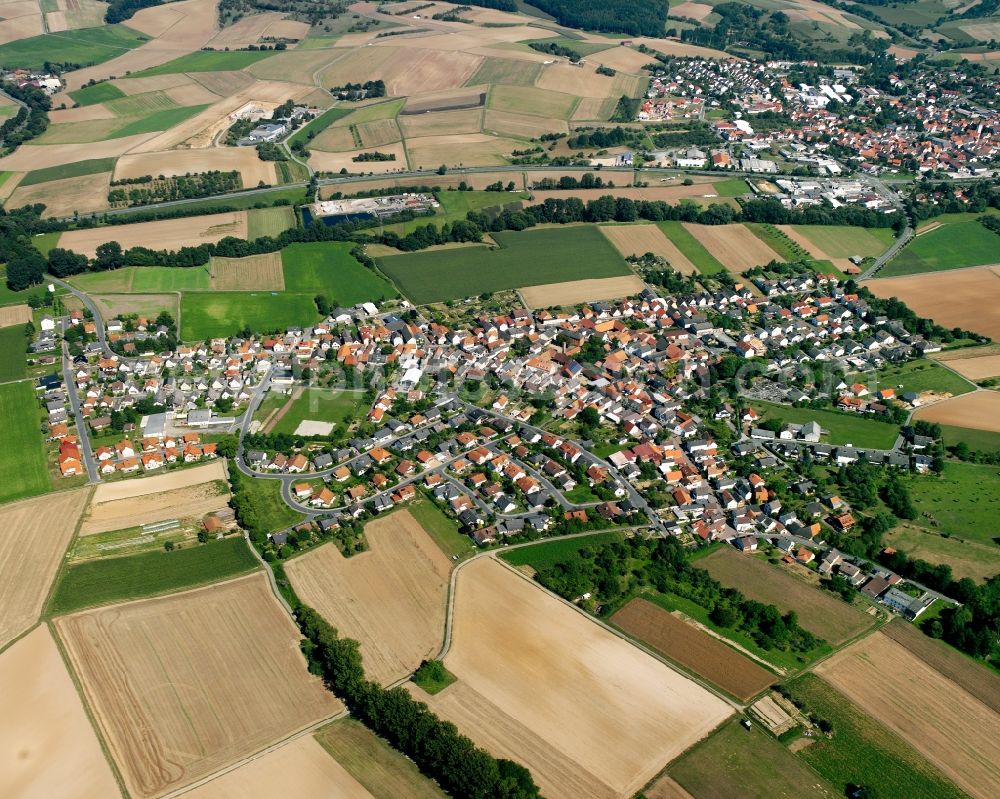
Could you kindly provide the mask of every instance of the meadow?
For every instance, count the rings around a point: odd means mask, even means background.
[[[367,301],[378,301],[394,297],[396,293],[391,286],[374,271],[366,268],[349,253],[353,246],[347,243],[313,242],[291,244],[282,251],[283,271],[286,291],[325,295],[331,303],[348,306]]]
[[[134,74],[129,77],[137,78],[180,73],[191,73],[241,70],[261,60],[275,55],[270,51],[201,51],[189,54],[160,65]]]
[[[941,424],[942,437],[946,447],[951,447],[964,442],[972,451],[991,451],[1000,450],[1000,433],[957,426]]]
[[[607,532],[583,537],[568,539],[556,539],[533,545],[504,551],[500,556],[507,562],[515,566],[529,566],[538,571],[551,567],[566,560],[584,548],[603,545],[612,541],[621,540],[621,534],[616,532]]]
[[[31,37],[10,42],[0,45],[0,65],[13,68],[18,67],[42,71],[47,63],[85,65],[102,63],[138,46],[148,40],[145,36],[123,25],[97,27]]]
[[[885,541],[887,545],[906,552],[911,558],[918,558],[934,564],[947,564],[956,579],[968,577],[980,582],[1000,573],[1000,548],[992,543],[984,544],[928,529],[915,523],[904,522],[887,534]]]
[[[890,423],[868,418],[864,415],[843,413],[837,411],[795,407],[755,401],[753,405],[761,412],[764,419],[777,419],[784,423],[803,424],[810,421],[817,421],[825,433],[823,439],[826,443],[882,449],[891,449],[899,433],[899,427]]]
[[[362,395],[349,391],[336,391],[327,389],[309,388],[291,406],[271,432],[293,434],[300,423],[305,420],[332,422],[338,427],[347,423],[362,409]]]
[[[450,517],[445,515],[431,499],[420,498],[408,505],[409,513],[447,556],[461,559],[475,553],[475,548],[470,538],[459,530],[457,523]]]
[[[207,290],[211,289],[211,276],[209,271],[205,266],[180,268],[174,267],[138,267],[133,270],[130,291],[137,293],[157,293],[178,291]]]
[[[435,194],[441,206],[432,217],[420,217],[404,222],[385,225],[384,230],[404,237],[417,228],[431,223],[441,227],[443,224],[466,219],[469,211],[480,211],[487,208],[496,208],[513,203],[517,203],[528,195],[516,193],[476,191],[440,191]]]
[[[946,221],[939,226],[917,236],[888,264],[879,272],[879,277],[889,277],[961,268],[996,263],[1000,249],[1000,237],[986,228],[970,214],[971,218],[960,221]]]
[[[51,488],[47,465],[47,458],[39,429],[40,413],[33,385],[29,382],[0,384],[0,426],[5,431],[4,444],[0,451],[0,502],[6,502],[47,492]]]
[[[405,295],[417,304],[455,299],[531,285],[630,274],[622,258],[595,226],[575,226],[571,228],[553,228],[513,233],[508,232],[493,234],[500,248],[466,247],[378,258],[379,268],[392,279]]]
[[[274,206],[269,208],[253,209],[248,210],[248,240],[252,240],[266,236],[274,237],[288,229],[294,227],[296,223],[294,209],[290,206]]]
[[[101,158],[78,161],[62,165],[35,170],[27,173],[18,185],[24,187],[59,180],[113,171],[116,159],[112,158]]]
[[[891,246],[894,240],[893,230],[886,228],[865,228],[850,226],[826,225],[794,225],[794,229],[812,242],[831,258],[847,258],[858,255],[865,257],[879,255]]]
[[[209,338],[231,336],[246,328],[259,332],[263,332],[297,326],[307,326],[318,320],[319,316],[311,294],[260,292],[184,292],[181,301],[181,332],[184,340],[199,341]]]
[[[127,556],[86,561],[67,566],[60,575],[48,608],[50,615],[61,615],[85,608],[172,592],[205,584],[253,571],[259,565],[242,537],[234,537],[170,551],[156,551]]]
[[[22,378],[27,374],[26,347],[27,340],[24,331],[24,325],[15,325],[7,327],[0,328],[0,383],[15,380]]]
[[[999,467],[966,463],[946,462],[941,476],[924,475],[910,477],[911,499],[921,515],[915,523],[930,524],[934,530],[959,538],[993,546],[997,541],[996,519],[1000,513],[1000,481],[997,477]]]
[[[115,85],[109,82],[102,82],[68,93],[74,102],[81,106],[85,106],[125,97],[125,93]]]
[[[658,227],[673,243],[681,252],[702,274],[708,275],[726,271],[726,267],[715,258],[680,222],[674,221],[657,222]]]
[[[976,387],[969,381],[952,371],[931,360],[918,359],[899,364],[889,364],[879,369],[877,375],[879,387],[894,388],[898,396],[902,392],[949,394],[956,396],[970,392]]]

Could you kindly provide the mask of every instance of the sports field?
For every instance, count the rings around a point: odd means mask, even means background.
[[[294,326],[307,326],[318,320],[319,316],[311,294],[245,292],[184,292],[181,302],[181,332],[184,340],[199,341],[207,338],[231,336],[248,327],[253,331],[267,332]]]
[[[785,423],[803,424],[810,421],[817,421],[824,432],[823,439],[827,443],[884,449],[888,449],[892,447],[899,433],[898,426],[859,415],[808,408],[802,408],[755,401],[753,405],[765,419],[777,419]]]
[[[888,264],[879,273],[879,277],[888,277],[938,271],[996,263],[1000,260],[1000,236],[990,231],[973,217],[962,221],[948,221],[925,233],[920,233]]]
[[[353,416],[363,409],[363,395],[350,391],[337,391],[326,389],[313,388],[305,390],[299,398],[293,401],[291,408],[286,411],[271,432],[294,434],[301,423],[307,420],[333,423],[336,428],[350,421]]]
[[[323,294],[332,303],[348,307],[364,301],[379,301],[397,296],[392,287],[374,271],[366,268],[350,254],[352,244],[335,242],[294,243],[281,251],[286,292],[302,292],[310,295]]]
[[[66,614],[83,608],[157,595],[217,581],[252,571],[259,565],[241,536],[184,547],[171,552],[155,551],[122,557],[114,557],[82,562],[66,567],[61,574],[49,605],[49,612],[55,615]]]
[[[568,228],[554,228],[513,233],[509,232],[493,234],[500,248],[468,247],[379,258],[379,266],[414,303],[421,304],[460,298],[526,286],[588,278],[610,277],[630,274],[621,256],[593,225]]]
[[[0,450],[0,503],[44,493],[51,488],[42,436],[39,429],[40,411],[33,385],[29,382],[0,384],[0,426],[5,432],[3,446]]]

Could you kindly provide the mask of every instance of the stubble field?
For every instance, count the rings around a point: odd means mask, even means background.
[[[603,225],[598,228],[623,256],[640,255],[650,252],[665,258],[672,268],[685,275],[698,274],[697,268],[657,226],[652,224],[640,224],[638,225]]]
[[[281,252],[273,252],[239,258],[229,258],[213,257],[210,266],[213,289],[220,291],[261,290],[280,291],[284,290],[284,279]]]
[[[521,296],[527,307],[534,309],[561,306],[575,305],[586,302],[614,299],[636,295],[644,291],[645,285],[638,276],[632,276],[590,279],[532,286],[520,289]]]
[[[92,501],[93,505],[119,500],[123,500],[180,489],[216,480],[227,480],[225,461],[217,460],[210,463],[190,468],[136,480],[101,483],[95,490]]]
[[[309,675],[298,647],[299,632],[272,595],[263,575],[255,575],[181,594],[98,609],[58,619],[55,624],[94,715],[131,795],[150,798],[190,783],[342,709],[318,678]]]
[[[215,243],[228,236],[246,239],[247,233],[247,211],[237,211],[219,214],[118,225],[111,228],[100,228],[66,231],[59,237],[59,246],[93,257],[98,245],[111,240],[118,241],[124,250],[139,245],[152,249],[176,249],[182,246],[195,246],[207,243]]]
[[[920,408],[914,413],[914,418],[946,425],[996,432],[1000,432],[1000,393],[989,391],[978,391]]]
[[[0,648],[37,622],[48,593],[89,495],[89,489],[80,489],[3,506],[0,510]]]
[[[298,596],[308,605],[314,608],[345,636],[360,641],[367,676],[383,684],[389,684],[413,672],[423,660],[433,657],[439,649],[444,632],[446,595],[451,563],[408,511],[402,510],[368,523],[364,528],[371,550],[345,559],[337,546],[328,545],[288,562],[284,568]]]
[[[212,171],[240,171],[244,187],[255,187],[260,181],[271,185],[277,183],[274,162],[261,161],[253,148],[237,148],[219,147],[151,152],[131,153],[120,158],[115,166],[114,179],[118,180],[149,175],[169,177]]]
[[[706,633],[688,624],[667,611],[643,599],[634,599],[611,617],[611,622],[632,636],[646,643],[669,658],[708,680],[742,701],[747,701],[776,681],[773,674]]]
[[[766,264],[773,260],[782,260],[779,256],[742,224],[716,225],[702,225],[683,223],[684,227],[720,262],[731,272],[740,273],[755,266]]]
[[[158,493],[147,494],[135,499],[128,499],[92,504],[89,509],[80,530],[80,535],[89,535],[175,519],[190,519],[198,521],[206,514],[226,507],[230,498],[227,484],[217,481],[213,481]]]
[[[859,706],[905,740],[971,796],[981,799],[1000,795],[1000,715],[944,677],[892,639],[876,633],[838,653],[818,666],[816,672]]]
[[[457,723],[460,730],[495,753],[525,762],[549,799],[630,796],[658,772],[663,765],[721,723],[731,712],[728,706],[701,687],[601,627],[542,590],[520,574],[492,558],[482,558],[463,568],[456,585],[453,644],[444,662],[459,681],[431,698],[412,688],[438,712]]]

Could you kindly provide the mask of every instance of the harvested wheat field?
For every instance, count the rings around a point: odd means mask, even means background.
[[[465,174],[449,174],[442,176],[435,175],[434,185],[446,190],[450,187],[457,187],[463,180],[471,189],[482,190],[499,180],[505,184],[509,181],[513,181],[519,191],[523,184],[523,174],[508,172],[476,172]],[[412,178],[387,176],[385,177],[374,177],[367,180],[351,182],[352,191],[357,192],[399,187],[412,187]],[[321,186],[319,196],[324,199],[328,198],[336,192],[339,187],[333,186]]]
[[[919,408],[914,413],[912,418],[947,425],[996,432],[1000,432],[1000,393],[985,390],[974,392]]]
[[[870,715],[904,739],[967,793],[979,799],[992,799],[1000,794],[1000,715],[933,669],[901,645],[879,632],[839,652],[819,665],[815,671]]]
[[[284,281],[281,252],[273,252],[238,258],[212,257],[210,264],[211,277],[213,289],[219,291],[244,291],[259,290],[284,291]]]
[[[453,51],[400,49],[395,52],[394,57],[385,64],[384,70],[387,93],[391,96],[405,96],[456,88],[464,85],[483,61],[483,57],[464,52]]]
[[[198,521],[207,514],[227,507],[230,496],[228,484],[213,481],[191,486],[145,495],[139,498],[114,500],[91,505],[80,528],[80,535],[85,536],[175,519],[187,519]]]
[[[577,198],[587,201],[607,195],[638,200],[660,200],[671,203],[690,198],[714,198],[718,196],[714,188],[712,179],[695,178],[695,184],[688,186],[679,184],[671,185],[644,187],[625,186],[603,187],[596,189],[539,189],[532,191],[538,203],[550,198],[564,199]]]
[[[115,167],[114,179],[135,178],[147,175],[171,177],[194,173],[202,173],[214,170],[225,171],[240,171],[244,187],[254,187],[261,181],[274,185],[277,181],[273,162],[260,161],[254,148],[212,148],[130,154],[119,159]]]
[[[698,274],[697,268],[655,224],[640,224],[619,226],[611,225],[600,226],[599,229],[623,256],[640,255],[651,252],[664,258],[674,270],[686,275]]]
[[[436,164],[440,165],[457,166],[472,164],[488,166],[506,164],[508,155],[514,150],[524,147],[523,143],[490,135],[473,133],[469,134],[444,135],[408,140],[407,147],[411,164],[419,167],[431,167]]]
[[[354,134],[348,127],[341,127],[331,126],[317,135],[309,144],[310,152],[318,150],[325,152],[343,152],[356,149]]]
[[[671,11],[674,16],[688,18],[699,22],[714,11],[711,5],[685,0],[687,1],[672,7]]]
[[[668,775],[664,774],[648,788],[644,792],[646,799],[695,799],[692,795]]]
[[[403,510],[367,523],[364,531],[371,550],[345,559],[335,545],[328,545],[286,563],[286,572],[298,596],[322,615],[345,636],[360,641],[367,676],[383,684],[392,683],[416,670],[422,660],[435,656],[440,646],[444,631],[448,576],[451,569],[451,562],[408,511]]]
[[[25,172],[86,160],[114,157],[120,156],[158,134],[154,133],[143,133],[132,136],[111,139],[83,144],[78,143],[41,145],[24,144],[20,146],[11,154],[0,159],[0,170],[6,171]]]
[[[407,167],[406,151],[402,142],[379,147],[378,152],[395,155],[395,160],[381,161],[354,161],[362,152],[371,152],[371,150],[359,149],[336,153],[312,151],[309,162],[314,168],[321,171],[336,172],[346,169],[349,173],[360,174],[380,174],[397,171],[405,171]]]
[[[940,362],[945,363],[951,369],[970,380],[976,381],[992,377],[1000,376],[1000,354],[993,354],[975,355],[969,352],[968,357],[944,358],[937,358]],[[962,354],[960,350],[957,354]]]
[[[588,57],[588,64],[604,65],[619,71],[634,74],[641,74],[643,67],[647,65],[649,56],[629,47],[615,46]],[[671,12],[676,14],[676,8]]]
[[[337,48],[328,54],[332,63],[317,74],[318,82],[324,86],[340,86],[350,83],[363,82],[377,76],[384,79],[385,71],[384,66],[396,53],[391,47],[358,47],[354,49]]]
[[[395,119],[382,119],[361,124],[357,126],[358,135],[360,136],[363,148],[371,148],[383,146],[399,142],[402,137],[399,127]],[[343,131],[344,128],[327,130]]]
[[[775,679],[774,675],[717,639],[683,621],[664,609],[643,599],[634,599],[613,615],[610,621],[632,636],[743,701],[747,701],[771,685]]]
[[[525,115],[491,109],[487,109],[483,121],[483,128],[490,131],[494,131],[501,135],[514,136],[528,138],[536,138],[548,133],[568,133],[568,125],[564,120],[548,119],[532,115]]]
[[[48,593],[89,496],[89,489],[78,489],[5,505],[0,510],[0,649],[28,629],[38,620]]]
[[[606,300],[632,296],[641,293],[645,288],[643,281],[634,275],[620,277],[589,279],[531,286],[518,289],[526,306],[533,309],[573,305],[600,300]]]
[[[271,593],[265,576],[258,574],[188,592],[93,610],[60,618],[54,623],[88,702],[130,793],[136,797],[154,797],[192,782],[340,711],[342,706],[307,669],[299,647],[300,633]]]
[[[730,271],[738,274],[752,267],[766,264],[773,260],[782,261],[781,257],[760,240],[747,228],[741,224],[713,225],[701,225],[689,223],[682,223],[687,230],[700,241],[703,246],[721,263]]]
[[[1000,340],[1000,302],[985,302],[983,298],[994,298],[1000,295],[1000,266],[982,266],[867,281],[863,284],[879,297],[897,297],[920,316],[926,317],[946,327],[964,327]]]
[[[49,112],[49,120],[51,124],[62,124],[115,118],[115,114],[101,103],[73,108],[58,109]]]
[[[0,307],[0,327],[6,327],[21,324],[25,324],[32,320],[32,311],[28,304],[20,304]]]
[[[238,211],[219,214],[127,224],[115,226],[112,234],[105,227],[86,230],[65,231],[59,238],[59,246],[93,257],[98,246],[113,237],[125,249],[135,246],[173,250],[183,246],[195,246],[207,243],[215,243],[228,236],[246,239],[247,235],[247,211]]]
[[[802,627],[836,645],[853,637],[872,625],[873,618],[830,594],[795,577],[783,569],[760,559],[743,555],[730,548],[723,548],[695,562],[696,567],[705,569],[717,580],[726,586],[736,588],[749,598],[765,604],[773,604],[783,612],[795,611]]]
[[[0,796],[27,799],[108,799],[122,796],[74,685],[48,628],[43,624],[0,655],[0,682],[2,686],[3,712],[0,716]]]
[[[731,712],[728,705],[682,675],[608,631],[493,558],[481,558],[463,567],[457,579],[454,612],[453,644],[444,662],[459,681],[427,701],[447,718],[462,716],[459,729],[497,754],[527,761],[543,793],[551,799],[632,796],[668,762],[721,723]],[[468,697],[448,700],[456,687]],[[557,768],[548,771],[549,755]]]
[[[581,97],[591,97],[602,98],[611,96],[616,83],[616,78],[597,74],[594,68],[589,65],[582,67],[575,66],[565,61],[557,61],[544,67],[541,74],[535,83],[536,87]],[[600,60],[600,52],[592,57],[596,61]]]
[[[112,84],[127,95],[145,94],[149,92],[167,90],[172,88],[194,84],[192,77],[182,73],[173,73],[139,78],[122,78],[114,80]]]
[[[407,139],[411,138],[452,134],[479,133],[482,126],[483,118],[483,111],[480,107],[462,110],[433,112],[415,115],[405,115],[399,117],[399,126]]]
[[[194,467],[136,480],[113,482],[104,482],[98,485],[94,493],[92,504],[97,504],[126,499],[188,487],[216,480],[228,480],[224,460],[219,459],[210,463]]]
[[[263,12],[249,15],[224,28],[207,43],[207,47],[217,50],[230,49],[234,50],[245,49],[250,45],[256,44],[269,27],[283,18],[284,14],[280,12]]]
[[[111,172],[95,174],[18,187],[12,194],[9,201],[10,207],[21,207],[38,203],[45,204],[44,218],[71,216],[76,212],[85,213],[106,210],[109,206],[107,197],[110,188]]]
[[[42,17],[39,12],[38,5],[34,3],[14,3],[3,6],[4,13],[13,15],[0,21],[0,44],[6,43],[39,35],[44,33]],[[31,13],[14,16],[19,10],[23,10],[34,9]]]
[[[269,799],[289,795],[289,786],[294,784],[293,799],[373,799],[372,795],[349,774],[312,736],[304,735],[281,747],[224,774],[184,794],[185,799]]]

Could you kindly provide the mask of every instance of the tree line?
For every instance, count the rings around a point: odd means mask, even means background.
[[[4,121],[0,128],[0,139],[6,152],[10,152],[23,143],[39,136],[46,131],[49,123],[48,115],[51,105],[50,97],[44,92],[32,86],[19,87],[11,82],[3,81],[0,86],[5,93],[26,105],[20,107],[14,116]]]
[[[528,0],[529,4],[555,17],[558,23],[571,28],[656,37],[663,37],[667,20],[668,4],[646,0]]]
[[[105,22],[109,24],[119,23],[131,18],[136,13],[140,10],[164,4],[165,0],[110,0],[104,16]]]

